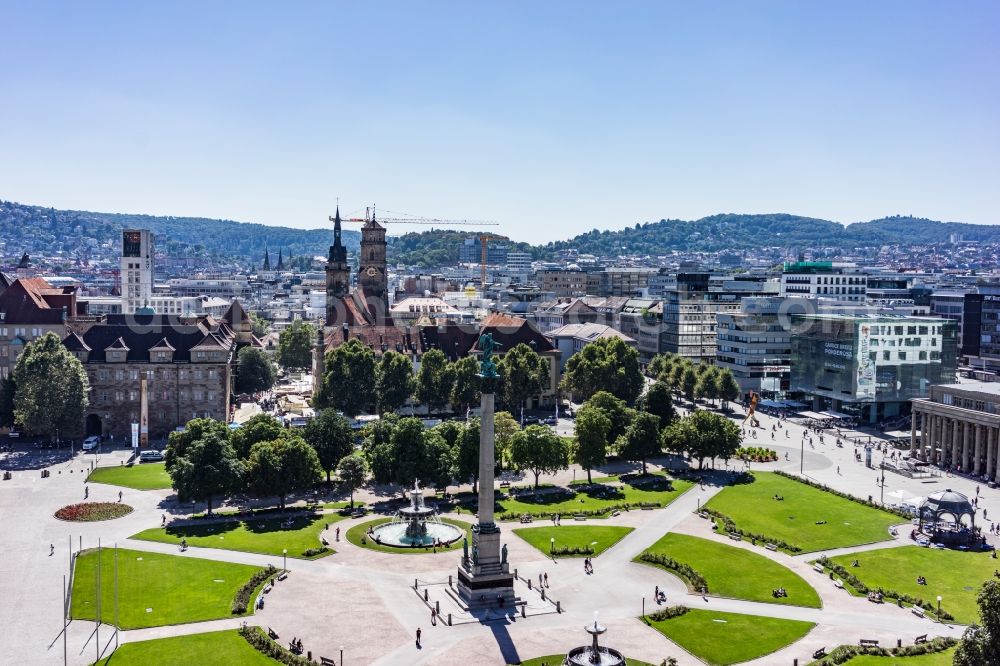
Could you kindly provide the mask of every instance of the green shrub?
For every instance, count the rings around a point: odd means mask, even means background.
[[[791,553],[797,553],[802,551],[801,547],[795,544],[791,544],[785,541],[768,535],[746,531],[738,528],[735,522],[728,516],[716,510],[702,506],[701,512],[711,516],[717,520],[717,526],[720,522],[724,531],[731,534],[739,535],[742,539],[774,544],[778,549]]]
[[[950,637],[938,637],[925,643],[897,648],[865,647],[850,645],[839,646],[823,657],[810,663],[809,666],[838,666],[847,662],[855,657],[864,655],[908,657],[941,652],[950,648],[957,644],[958,640]]]
[[[876,592],[882,595],[883,599],[889,599],[919,607],[933,615],[937,615],[935,606],[930,601],[926,601],[921,598],[898,592],[893,589],[880,587],[874,588],[869,588],[846,568],[834,562],[825,556],[821,556],[817,561],[822,566],[841,578],[843,582],[860,594],[866,595],[870,592]],[[940,620],[950,621],[955,618],[943,608],[938,616]]]
[[[695,590],[700,591],[708,592],[708,587],[707,582],[699,572],[688,565],[677,561],[670,557],[659,553],[654,553],[644,552],[638,557],[641,561],[653,564],[664,568],[674,572],[688,581]]]
[[[232,614],[241,614],[246,613],[254,591],[264,581],[275,574],[277,570],[273,565],[268,565],[267,568],[259,571],[252,576],[248,582],[241,586],[237,592],[231,607]]]
[[[283,647],[264,634],[262,628],[244,626],[239,629],[240,634],[252,647],[266,656],[288,666],[316,666],[314,662],[302,656],[296,655]]]
[[[689,609],[681,604],[676,606],[668,607],[656,611],[646,616],[653,621],[661,621],[670,619],[681,616],[687,613]]]
[[[303,551],[302,556],[308,558],[318,556],[327,552],[331,549],[325,545],[320,547],[312,548]]]

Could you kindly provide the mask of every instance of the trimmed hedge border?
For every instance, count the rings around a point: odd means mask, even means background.
[[[709,590],[707,582],[698,571],[686,564],[679,562],[668,556],[657,553],[652,553],[644,552],[638,558],[640,561],[658,566],[673,572],[687,581],[696,591],[700,591],[704,590],[706,594]]]
[[[913,516],[904,511],[881,505],[873,501],[870,502],[852,495],[834,489],[822,484],[776,469],[773,473],[809,486],[835,495],[842,498],[847,499],[867,507],[878,509],[899,516],[909,523]]]
[[[553,550],[551,554],[557,556],[593,555],[595,551],[591,546],[587,545],[588,546],[572,546],[574,547],[565,546],[559,547]]]
[[[845,584],[850,585],[857,593],[866,595],[870,592],[880,593],[884,599],[895,599],[899,605],[905,603],[923,608],[927,613],[937,616],[936,608],[931,602],[899,592],[895,590],[881,587],[869,588],[846,568],[834,562],[824,555],[816,561],[825,569],[840,577]],[[940,614],[939,619],[946,621],[951,621],[955,618],[943,609]]]
[[[260,627],[243,626],[238,630],[241,636],[256,650],[266,656],[288,666],[316,666],[314,662],[305,657],[294,654],[267,636]]]
[[[231,610],[232,614],[238,615],[246,613],[252,597],[253,593],[259,585],[272,576],[276,574],[277,570],[274,566],[269,564],[266,569],[261,570],[252,575],[247,583],[243,584],[237,592],[231,606]]]
[[[499,515],[497,519],[503,521],[513,521],[517,520],[524,515],[529,515],[535,518],[549,518],[554,515],[567,516],[571,516],[581,515],[589,517],[600,517],[605,516],[613,511],[618,510],[628,511],[632,509],[653,508],[661,508],[662,504],[658,502],[640,502],[638,503],[626,503],[616,504],[594,510],[556,511],[528,512],[506,512]]]
[[[782,540],[764,534],[748,532],[740,529],[730,517],[716,510],[702,506],[700,512],[711,516],[721,522],[726,533],[739,535],[744,540],[754,540],[766,543],[773,544],[778,548],[789,553],[798,553],[802,552],[802,548],[795,544],[791,544]]]
[[[843,645],[836,648],[824,657],[812,662],[807,666],[838,666],[847,662],[855,657],[864,655],[881,656],[910,657],[941,652],[950,648],[958,643],[958,639],[947,637],[938,637],[923,644],[895,648],[863,647],[851,645]]]
[[[686,614],[690,609],[682,605],[676,605],[658,610],[646,616],[649,619],[653,621],[662,621],[672,619]]]

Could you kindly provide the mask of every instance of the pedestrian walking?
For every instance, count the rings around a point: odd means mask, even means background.
[[[166,518],[165,512],[164,514],[161,514],[161,526],[165,526]]]
[[[50,555],[51,557],[54,553],[54,544],[51,544],[50,542]]]
[[[339,541],[340,528],[338,527],[337,526],[335,533],[335,540],[338,541]]]
[[[88,499],[89,497],[89,486],[85,486],[85,495],[84,499]]]
[[[545,573],[544,574],[544,585],[547,589],[549,586],[547,572]]]
[[[538,584],[540,588],[543,587],[543,574],[541,573],[539,573],[538,578]]]
[[[119,496],[118,501],[121,502],[123,497],[123,492],[121,491],[119,491]]]
[[[416,646],[418,649],[421,648],[421,629],[418,627],[416,630]]]

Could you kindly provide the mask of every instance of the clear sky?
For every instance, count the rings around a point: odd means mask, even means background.
[[[1000,224],[1000,2],[878,2],[664,2],[61,2],[0,0],[0,198],[61,208],[217,217],[309,228],[323,227],[339,195],[345,212],[367,206],[427,216],[497,220],[502,234],[535,242],[664,218],[691,219],[719,212],[787,212],[849,222],[896,214]]]

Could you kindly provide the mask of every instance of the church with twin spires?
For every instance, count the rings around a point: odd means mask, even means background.
[[[334,243],[330,246],[326,268],[326,326],[328,330],[364,326],[390,326],[387,271],[387,248],[385,228],[376,221],[374,215],[368,216],[361,230],[362,237],[360,245],[358,278],[356,289],[351,289],[350,270],[346,248],[342,241],[342,221],[338,206],[334,218]]]

